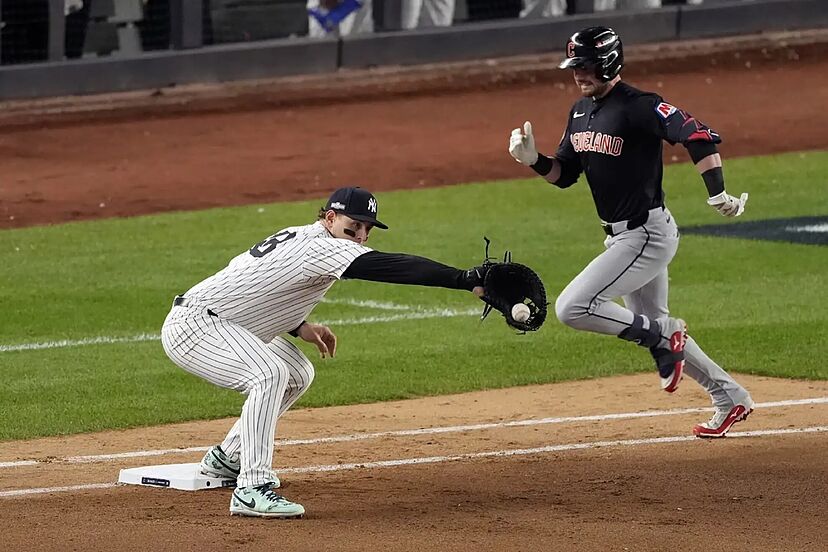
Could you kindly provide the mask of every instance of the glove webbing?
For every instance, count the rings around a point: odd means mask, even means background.
[[[490,240],[484,235],[484,240],[486,244],[485,248],[485,252],[484,265],[488,265],[493,264],[494,258],[489,256],[489,252]],[[480,320],[483,321],[490,313],[494,308],[491,304],[487,303],[484,307]],[[511,262],[512,256],[511,252],[507,250],[504,253],[504,263]]]

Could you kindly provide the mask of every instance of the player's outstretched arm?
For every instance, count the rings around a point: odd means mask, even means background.
[[[721,159],[716,145],[721,142],[721,136],[706,125],[685,111],[663,101],[661,97],[656,95],[647,95],[641,97],[633,106],[635,119],[644,131],[650,132],[666,140],[671,144],[681,143],[687,150],[698,171],[701,175],[708,192],[707,203],[716,209],[721,215],[732,217],[742,215],[748,196],[745,192],[738,198],[730,195],[725,190]]]
[[[467,270],[462,270],[422,257],[412,255],[371,251],[355,259],[341,277],[391,283],[443,287],[451,289],[466,289],[489,305],[484,312],[484,317],[492,307],[503,313],[509,325],[522,331],[534,331],[540,328],[546,317],[547,304],[544,286],[539,277],[530,268],[509,261],[501,263],[487,262]],[[521,316],[521,309],[527,311],[519,321],[514,315]],[[527,297],[533,301],[526,301]]]
[[[376,251],[371,251],[356,258],[343,273],[342,279],[357,279],[398,284],[417,285],[461,289],[474,292],[478,297],[482,295],[482,285],[485,274],[476,269],[462,270],[420,256],[398,253],[387,253]]]
[[[723,216],[734,217],[740,216],[744,211],[748,197],[748,193],[743,193],[738,198],[726,193],[725,188],[721,157],[714,143],[704,141],[690,141],[685,146],[703,180],[708,191],[708,198],[707,203]]]

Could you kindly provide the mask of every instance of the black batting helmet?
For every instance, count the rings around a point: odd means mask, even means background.
[[[572,35],[566,45],[566,58],[557,66],[562,69],[571,68],[580,68],[594,66],[597,78],[604,82],[611,80],[620,73],[623,63],[623,50],[620,38],[614,30],[608,27],[595,26],[584,29]]]

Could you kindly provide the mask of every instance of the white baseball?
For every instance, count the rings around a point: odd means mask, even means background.
[[[518,303],[512,307],[511,314],[513,319],[519,322],[525,322],[530,316],[530,310],[528,306],[522,303]]]

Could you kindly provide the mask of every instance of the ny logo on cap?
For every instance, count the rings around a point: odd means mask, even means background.
[[[377,203],[375,198],[371,197],[368,202],[368,208],[370,212],[376,213],[377,211]]]

